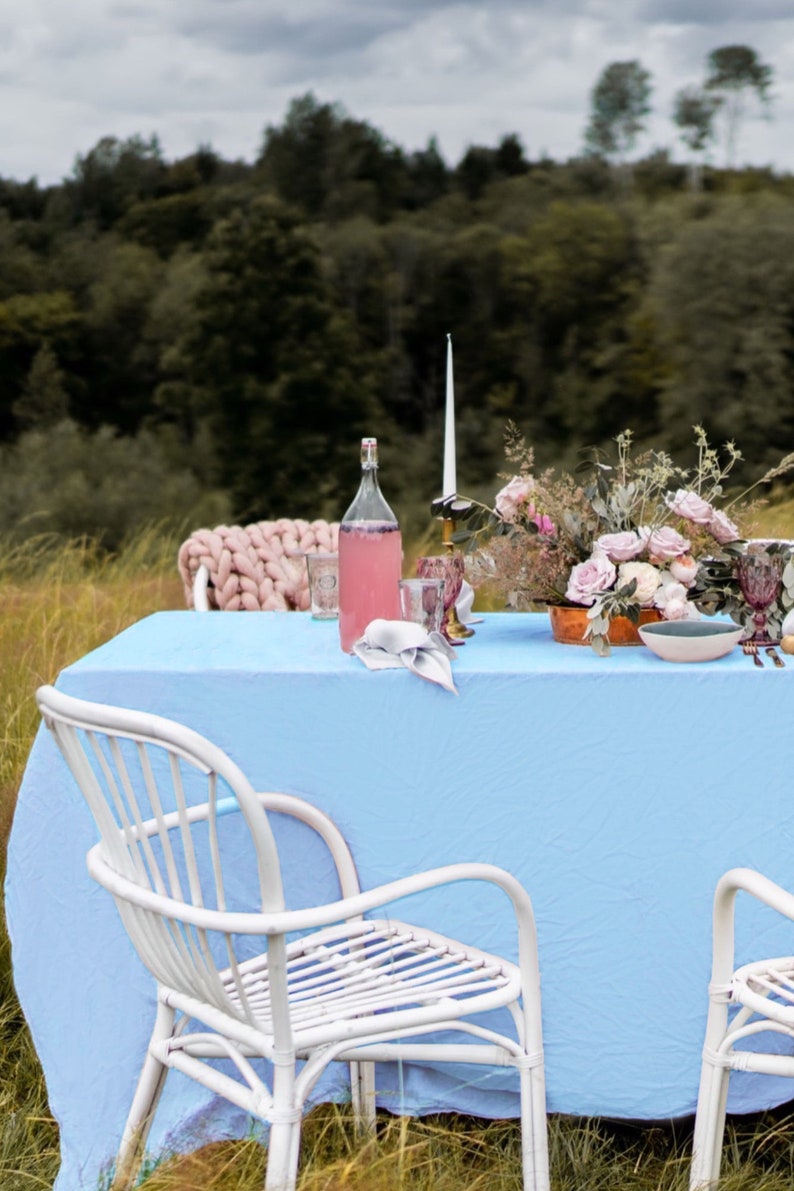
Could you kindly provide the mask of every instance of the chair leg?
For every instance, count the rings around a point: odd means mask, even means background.
[[[706,1191],[717,1184],[719,1178],[725,1123],[727,1098],[730,1069],[712,1062],[704,1058],[702,1068],[693,1141],[693,1153],[690,1177],[690,1191]]]
[[[376,1118],[375,1063],[350,1062],[350,1071],[352,1102],[357,1132],[361,1134],[371,1134],[375,1133]]]
[[[521,1126],[523,1191],[550,1191],[546,1101],[544,1070],[542,1066],[520,1069]]]
[[[264,1191],[295,1191],[299,1158],[302,1116],[301,1107],[295,1103],[295,1072],[294,1063],[275,1064],[273,1074],[273,1115],[276,1119],[271,1122],[267,1150],[267,1166]]]
[[[158,1001],[157,1015],[144,1062],[124,1129],[120,1147],[117,1155],[111,1191],[128,1191],[133,1185],[142,1160],[146,1142],[168,1071],[167,1067],[151,1053],[153,1046],[172,1035],[175,1016],[174,1010]]]
[[[281,1122],[271,1125],[267,1149],[267,1167],[264,1187],[266,1191],[293,1191],[296,1185],[300,1143],[301,1121],[292,1122]]]

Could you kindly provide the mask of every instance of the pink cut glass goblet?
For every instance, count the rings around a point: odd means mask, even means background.
[[[766,646],[777,643],[771,639],[767,630],[768,610],[780,593],[782,582],[783,561],[781,555],[771,555],[764,553],[746,553],[737,560],[736,571],[740,590],[749,607],[753,609],[753,622],[755,629],[749,640],[758,645]]]
[[[422,578],[444,579],[444,611],[441,623],[441,631],[447,641],[454,645],[464,644],[461,640],[451,637],[448,630],[450,609],[454,607],[459,597],[464,574],[464,561],[462,555],[450,553],[438,556],[422,556],[417,561],[417,577]]]

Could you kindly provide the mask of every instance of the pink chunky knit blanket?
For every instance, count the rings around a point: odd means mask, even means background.
[[[320,551],[337,551],[339,523],[281,518],[274,521],[263,521],[245,526],[223,526],[195,531],[180,547],[177,560],[179,572],[183,581],[187,606],[194,607],[193,588],[196,573],[202,564],[206,565],[210,578],[208,596],[210,607],[222,610],[308,610],[310,606],[307,574],[304,553]]]

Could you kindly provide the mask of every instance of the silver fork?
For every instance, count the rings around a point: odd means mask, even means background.
[[[747,655],[752,657],[755,665],[761,668],[764,668],[764,663],[762,659],[759,655],[756,643],[751,641],[743,642],[743,652]]]

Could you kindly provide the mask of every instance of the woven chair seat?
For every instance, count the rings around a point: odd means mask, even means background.
[[[731,1003],[740,1004],[769,1019],[794,1029],[794,957],[780,957],[747,964],[737,969],[731,981]]]
[[[388,1032],[388,1022],[375,1016],[400,1011],[400,1022],[404,1027],[415,1009],[418,1025],[428,1025],[427,1007],[439,1006],[438,1022],[450,1020],[450,997],[456,998],[453,1012],[461,1016],[511,1003],[521,993],[518,967],[504,960],[424,930],[392,920],[369,920],[356,924],[340,924],[295,941],[287,949],[288,992],[292,1029],[297,1047],[317,1045],[328,1030],[328,1021],[334,1021],[333,1037],[338,1036],[338,1021],[346,1020],[348,1037],[369,1034],[378,1026]],[[267,955],[260,955],[241,966],[243,997],[264,1036],[270,1034],[271,1005]],[[237,1012],[244,1012],[241,997],[230,972],[225,974],[229,999]]]

